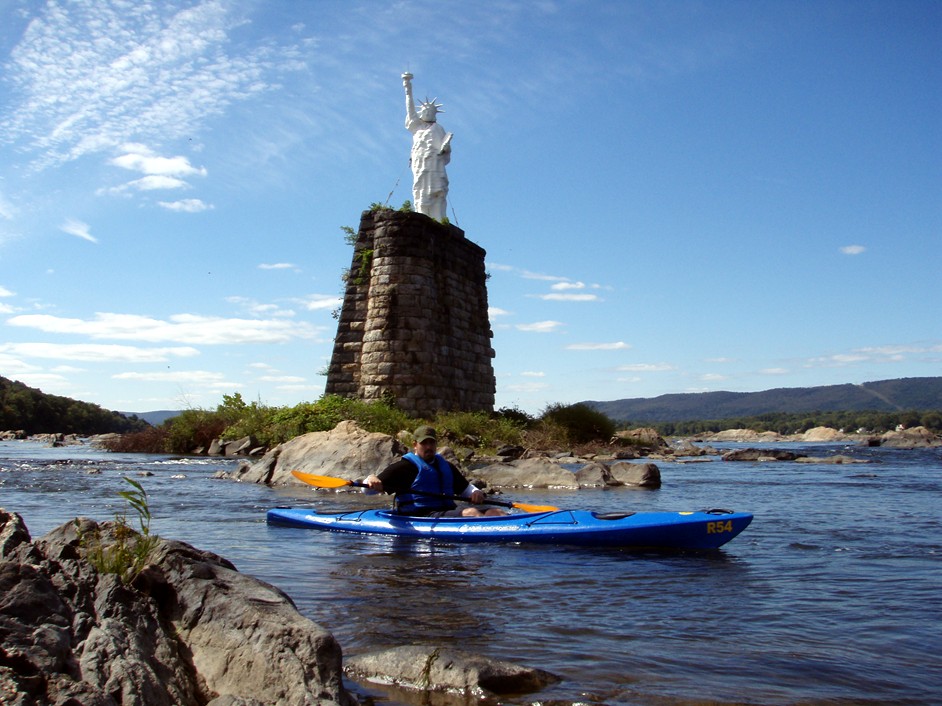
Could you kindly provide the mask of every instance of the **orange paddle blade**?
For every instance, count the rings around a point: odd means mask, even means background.
[[[292,469],[291,473],[297,478],[305,483],[316,487],[325,488],[338,488],[353,485],[353,481],[335,477],[324,476],[307,473]]]
[[[528,504],[516,502],[512,502],[511,505],[515,508],[527,513],[550,512],[559,510],[559,508],[554,506]]]

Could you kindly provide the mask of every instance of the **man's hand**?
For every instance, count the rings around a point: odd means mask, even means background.
[[[367,486],[370,491],[377,492],[383,492],[383,485],[381,480],[375,475],[370,475],[362,481]]]
[[[485,493],[479,489],[475,489],[472,493],[470,497],[472,504],[479,504],[483,503],[486,498]]]

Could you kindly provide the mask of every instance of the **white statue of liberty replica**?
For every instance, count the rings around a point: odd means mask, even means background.
[[[450,162],[452,134],[446,132],[436,120],[437,113],[442,112],[440,104],[426,98],[417,111],[414,102],[411,83],[413,75],[407,72],[402,75],[406,98],[406,112],[405,127],[413,134],[413,143],[411,153],[411,167],[413,174],[413,206],[416,211],[441,221],[446,218],[447,207],[448,179],[444,168]]]

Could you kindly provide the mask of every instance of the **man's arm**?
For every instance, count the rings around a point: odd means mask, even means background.
[[[402,459],[390,465],[377,475],[369,475],[363,482],[368,485],[371,491],[390,493],[404,492],[409,489],[414,481],[417,474],[417,467],[408,460]]]

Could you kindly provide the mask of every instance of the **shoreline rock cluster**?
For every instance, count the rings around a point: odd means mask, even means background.
[[[724,452],[708,446],[699,446],[686,439],[671,446],[652,429],[618,433],[604,454],[574,455],[570,453],[546,454],[515,447],[503,456],[479,457],[465,455],[463,462],[451,447],[443,447],[440,453],[464,470],[466,475],[479,487],[495,490],[506,488],[539,488],[572,489],[622,486],[655,489],[661,486],[660,470],[652,460],[682,462],[686,457],[721,456],[723,460],[786,460],[827,463],[849,463],[857,461],[845,454],[821,458],[790,452],[775,452],[768,450]],[[241,463],[228,477],[241,481],[277,485],[299,484],[291,470],[357,480],[397,460],[408,449],[400,439],[384,434],[367,432],[350,420],[339,424],[332,430],[301,435],[270,450],[257,460]],[[921,427],[887,433],[880,437],[880,445],[898,448],[916,448],[942,446],[942,438]],[[819,427],[791,440],[813,443],[850,440],[834,430]],[[733,436],[736,442],[770,443],[785,440],[778,436],[745,431]],[[700,437],[698,441],[729,442],[731,434]],[[868,438],[855,438],[863,447],[873,445]],[[647,459],[642,463],[631,463],[627,459]]]

